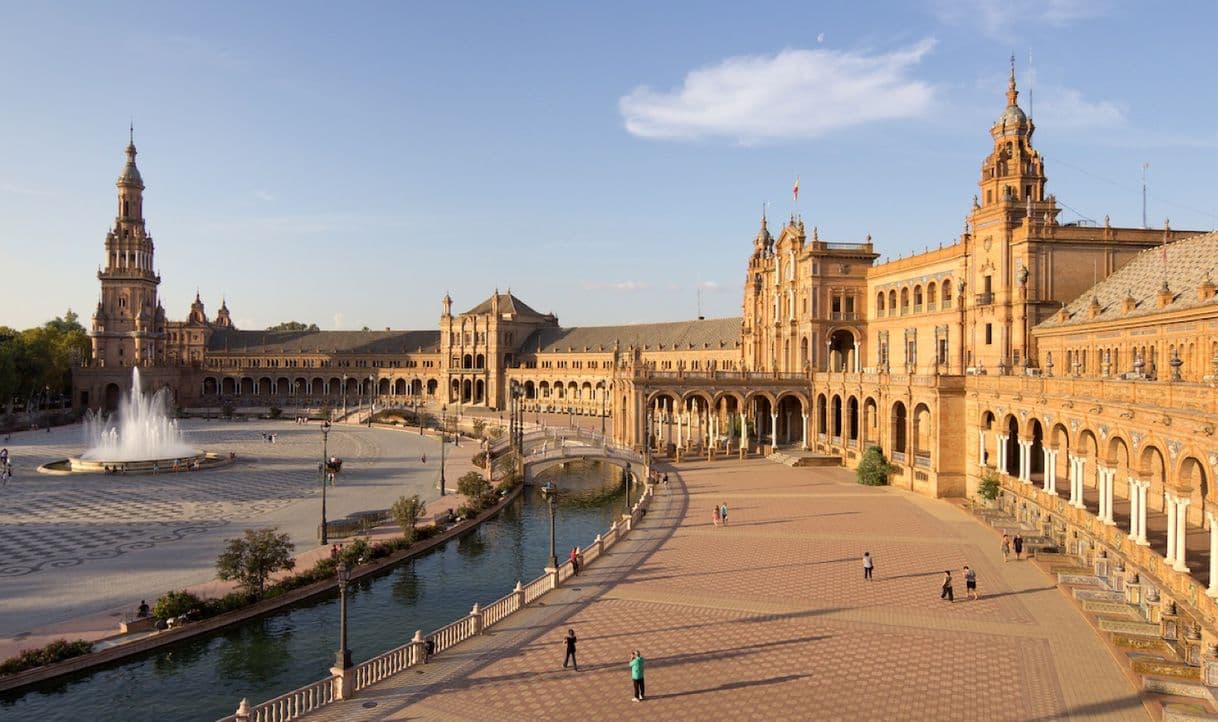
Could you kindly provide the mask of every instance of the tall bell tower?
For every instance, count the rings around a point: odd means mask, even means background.
[[[117,180],[117,217],[105,240],[106,266],[97,272],[101,285],[101,296],[90,328],[95,363],[107,367],[120,366],[149,365],[162,358],[165,314],[157,298],[157,289],[161,278],[153,271],[154,253],[153,239],[147,233],[142,207],[144,186],[137,164],[132,130],[126,153],[126,162]]]

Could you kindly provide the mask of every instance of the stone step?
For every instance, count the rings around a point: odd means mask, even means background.
[[[1163,700],[1163,719],[1169,719],[1173,722],[1210,722],[1218,720],[1218,716],[1208,711],[1204,705],[1186,702]]]
[[[1082,599],[1083,611],[1108,618],[1141,621],[1141,617],[1135,608],[1123,602],[1104,600]]]
[[[1084,588],[1078,588],[1073,590],[1073,596],[1084,603],[1091,602],[1124,603],[1124,598],[1122,593],[1106,589]]]
[[[1073,586],[1080,586],[1103,587],[1104,585],[1101,579],[1093,574],[1086,573],[1086,570],[1080,570],[1076,572],[1067,572],[1057,571],[1058,584],[1065,584]]]
[[[1140,635],[1132,635],[1116,632],[1111,634],[1110,638],[1113,644],[1123,649],[1135,651],[1131,657],[1141,654],[1157,655],[1164,658],[1174,656],[1176,651],[1165,641],[1160,638]]]
[[[1143,689],[1153,693],[1200,700],[1212,705],[1216,702],[1211,691],[1200,683],[1199,668],[1189,668],[1196,672],[1195,682],[1190,682],[1188,678],[1170,674],[1146,673],[1142,680]]]
[[[1111,619],[1098,619],[1098,626],[1102,631],[1130,636],[1152,637],[1158,639],[1160,634],[1160,629],[1159,625],[1142,621],[1131,621]]]
[[[1144,676],[1144,684],[1147,678],[1155,678],[1182,681],[1192,681],[1199,690],[1205,689],[1200,684],[1200,668],[1190,666],[1180,661],[1157,658],[1149,656],[1132,660],[1132,668],[1134,672]],[[1180,694],[1180,692],[1165,692],[1171,694]],[[1182,685],[1179,689],[1185,689]]]

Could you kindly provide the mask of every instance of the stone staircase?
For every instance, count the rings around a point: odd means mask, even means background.
[[[771,461],[791,467],[818,467],[831,466],[838,467],[842,465],[841,458],[835,455],[822,454],[810,451],[794,450],[778,450],[771,453],[766,457]]]
[[[1210,688],[1202,684],[1200,667],[1188,664],[1174,645],[1163,638],[1159,623],[1148,621],[1144,607],[1129,602],[1121,589],[1111,587],[1106,579],[1097,575],[1097,570],[1080,565],[1077,559],[1054,548],[1049,552],[1049,540],[1043,540],[1045,548],[1035,554],[1035,561],[1056,579],[1058,585],[1076,604],[1087,620],[1110,646],[1116,658],[1123,661],[1130,676],[1143,689],[1143,699],[1159,707],[1161,719],[1182,722],[1218,720],[1218,699]],[[975,508],[974,513],[1001,532],[1022,534],[1032,548],[1043,541],[1032,535],[1037,531],[996,509]]]

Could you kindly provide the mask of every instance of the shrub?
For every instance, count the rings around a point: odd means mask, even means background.
[[[487,494],[491,491],[490,483],[479,473],[474,471],[469,471],[458,479],[457,488],[458,493],[463,495],[472,500],[477,499]]]
[[[987,470],[980,480],[978,487],[978,495],[984,499],[992,501],[997,498],[1000,490],[1000,484],[998,476],[991,470]]]
[[[523,476],[519,471],[513,470],[504,477],[495,487],[497,492],[504,493],[511,491],[523,483]]]
[[[9,675],[59,662],[68,659],[90,653],[93,648],[93,643],[85,640],[69,641],[65,639],[58,639],[39,649],[23,650],[17,655],[0,662],[0,676]]]
[[[480,451],[472,457],[472,463],[479,468],[486,468],[487,464],[487,453],[484,451]]]
[[[420,499],[418,495],[413,495],[409,497],[403,496],[398,498],[391,508],[392,515],[402,529],[404,538],[408,543],[416,539],[416,524],[425,512],[425,504]]]
[[[482,438],[487,425],[487,422],[483,419],[477,417],[472,423],[473,434],[475,438]]]
[[[884,457],[881,449],[876,446],[871,446],[864,453],[856,469],[856,476],[859,484],[874,486],[886,485],[892,469]]]
[[[344,546],[339,555],[340,560],[346,563],[348,567],[353,567],[367,560],[371,557],[371,546],[366,537],[360,537]]]
[[[282,409],[277,406],[271,406],[269,409],[269,417],[272,419],[279,419],[282,414]]]
[[[216,561],[218,577],[223,580],[236,580],[244,591],[250,596],[261,597],[267,580],[276,571],[293,569],[296,561],[291,557],[295,547],[287,533],[276,534],[277,528],[254,529],[246,530],[243,536],[227,540],[226,549]]]
[[[185,591],[169,591],[158,598],[152,609],[153,616],[160,619],[167,619],[185,614],[190,611],[203,608],[203,601],[195,595]]]

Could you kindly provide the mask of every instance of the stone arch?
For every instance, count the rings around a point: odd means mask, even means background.
[[[816,403],[816,427],[818,435],[825,436],[828,434],[828,403],[826,395],[822,393],[817,396]]]
[[[106,412],[116,412],[121,402],[122,394],[122,390],[117,383],[110,383],[105,386],[103,407]]]
[[[377,393],[380,395],[388,395],[391,393],[392,385],[390,378],[381,378],[377,384]]]
[[[835,443],[840,443],[843,429],[843,410],[842,397],[835,393],[830,400],[830,435]]]
[[[288,393],[290,388],[288,379],[285,377],[278,377],[275,382],[274,390],[274,394],[278,396],[286,396]]]
[[[462,367],[467,369],[473,367],[473,355],[468,353],[463,355],[461,359],[462,363]]]
[[[907,313],[910,305],[910,291],[909,287],[903,287],[900,292],[900,311],[902,315]]]
[[[258,393],[262,395],[269,395],[274,393],[274,387],[271,377],[259,377],[257,387],[258,385]]]
[[[920,402],[915,405],[913,413],[913,448],[915,459],[920,457],[929,461],[932,454],[933,440],[932,415],[928,404]]]
[[[839,328],[831,332],[829,339],[829,351],[827,359],[828,370],[841,372],[853,370],[856,336],[852,330],[844,328]]]
[[[1020,440],[1018,419],[1012,414],[1008,414],[1004,420],[1003,430],[1007,437],[1005,441],[1006,450],[1005,459],[1005,468],[1000,470],[1011,476],[1019,476],[1019,440]]]
[[[402,378],[395,379],[393,393],[399,396],[406,395],[408,391],[408,383],[406,379]]]
[[[480,353],[476,355],[475,360],[475,369],[485,369],[485,355]]]
[[[1053,425],[1047,439],[1048,447],[1059,452],[1070,451],[1069,432],[1064,423],[1057,423]]]
[[[317,377],[313,377],[310,381],[309,393],[316,395],[323,394],[325,387],[324,379]]]
[[[810,364],[809,347],[809,339],[805,336],[801,338],[799,353],[799,370],[807,370]]]
[[[885,303],[886,297],[884,291],[879,291],[876,296],[876,300],[875,309],[877,316],[883,316],[886,309]]]
[[[473,403],[477,404],[481,404],[485,402],[485,379],[477,379],[474,383],[474,388]]]
[[[253,395],[254,393],[255,384],[253,379],[249,377],[243,377],[240,379],[239,390],[240,395]]]
[[[550,398],[552,394],[552,390],[548,380],[542,380],[538,386],[540,398],[546,399]]]
[[[913,291],[913,303],[915,310],[919,310],[923,307],[924,299],[923,288],[921,284],[915,284]]]
[[[204,378],[203,385],[203,394],[206,396],[215,396],[218,392],[218,383],[215,377],[208,376]]]
[[[952,282],[950,278],[943,281],[941,285],[941,297],[942,305],[945,309],[950,306],[952,301]]]
[[[860,430],[859,405],[858,398],[852,395],[847,401],[846,422],[846,437],[849,445],[856,446],[859,440]]]
[[[432,378],[427,380],[427,392],[428,396],[434,397],[438,389],[439,384],[438,379]]]
[[[226,377],[221,380],[221,393],[227,395],[231,395],[235,394],[237,386],[237,380],[231,377]]]
[[[889,437],[892,441],[892,450],[894,454],[899,453],[904,454],[908,452],[907,427],[907,409],[904,402],[898,400],[892,404],[890,418],[890,433]]]
[[[774,399],[768,392],[758,391],[750,394],[747,400],[748,406],[751,410],[756,432],[755,437],[759,443],[764,439],[770,439],[774,431],[771,416],[777,404]]]
[[[1025,440],[1030,442],[1029,457],[1029,474],[1032,479],[1043,478],[1044,468],[1044,430],[1043,425],[1039,419],[1033,417],[1027,423]]]
[[[537,386],[533,380],[526,380],[523,385],[525,399],[537,399]]]
[[[888,291],[888,314],[893,315],[898,311],[897,298],[897,293],[895,289]]]
[[[872,397],[867,397],[864,402],[863,407],[864,411],[863,426],[863,442],[869,445],[876,445],[880,444],[879,431],[878,402]]]
[[[928,310],[933,307],[933,305],[937,303],[937,298],[938,294],[937,289],[937,283],[929,282],[926,288],[926,301]]]
[[[807,404],[802,396],[795,393],[788,392],[780,395],[776,406],[778,443],[783,444],[791,444],[800,442],[803,438],[803,416],[806,412]]]

